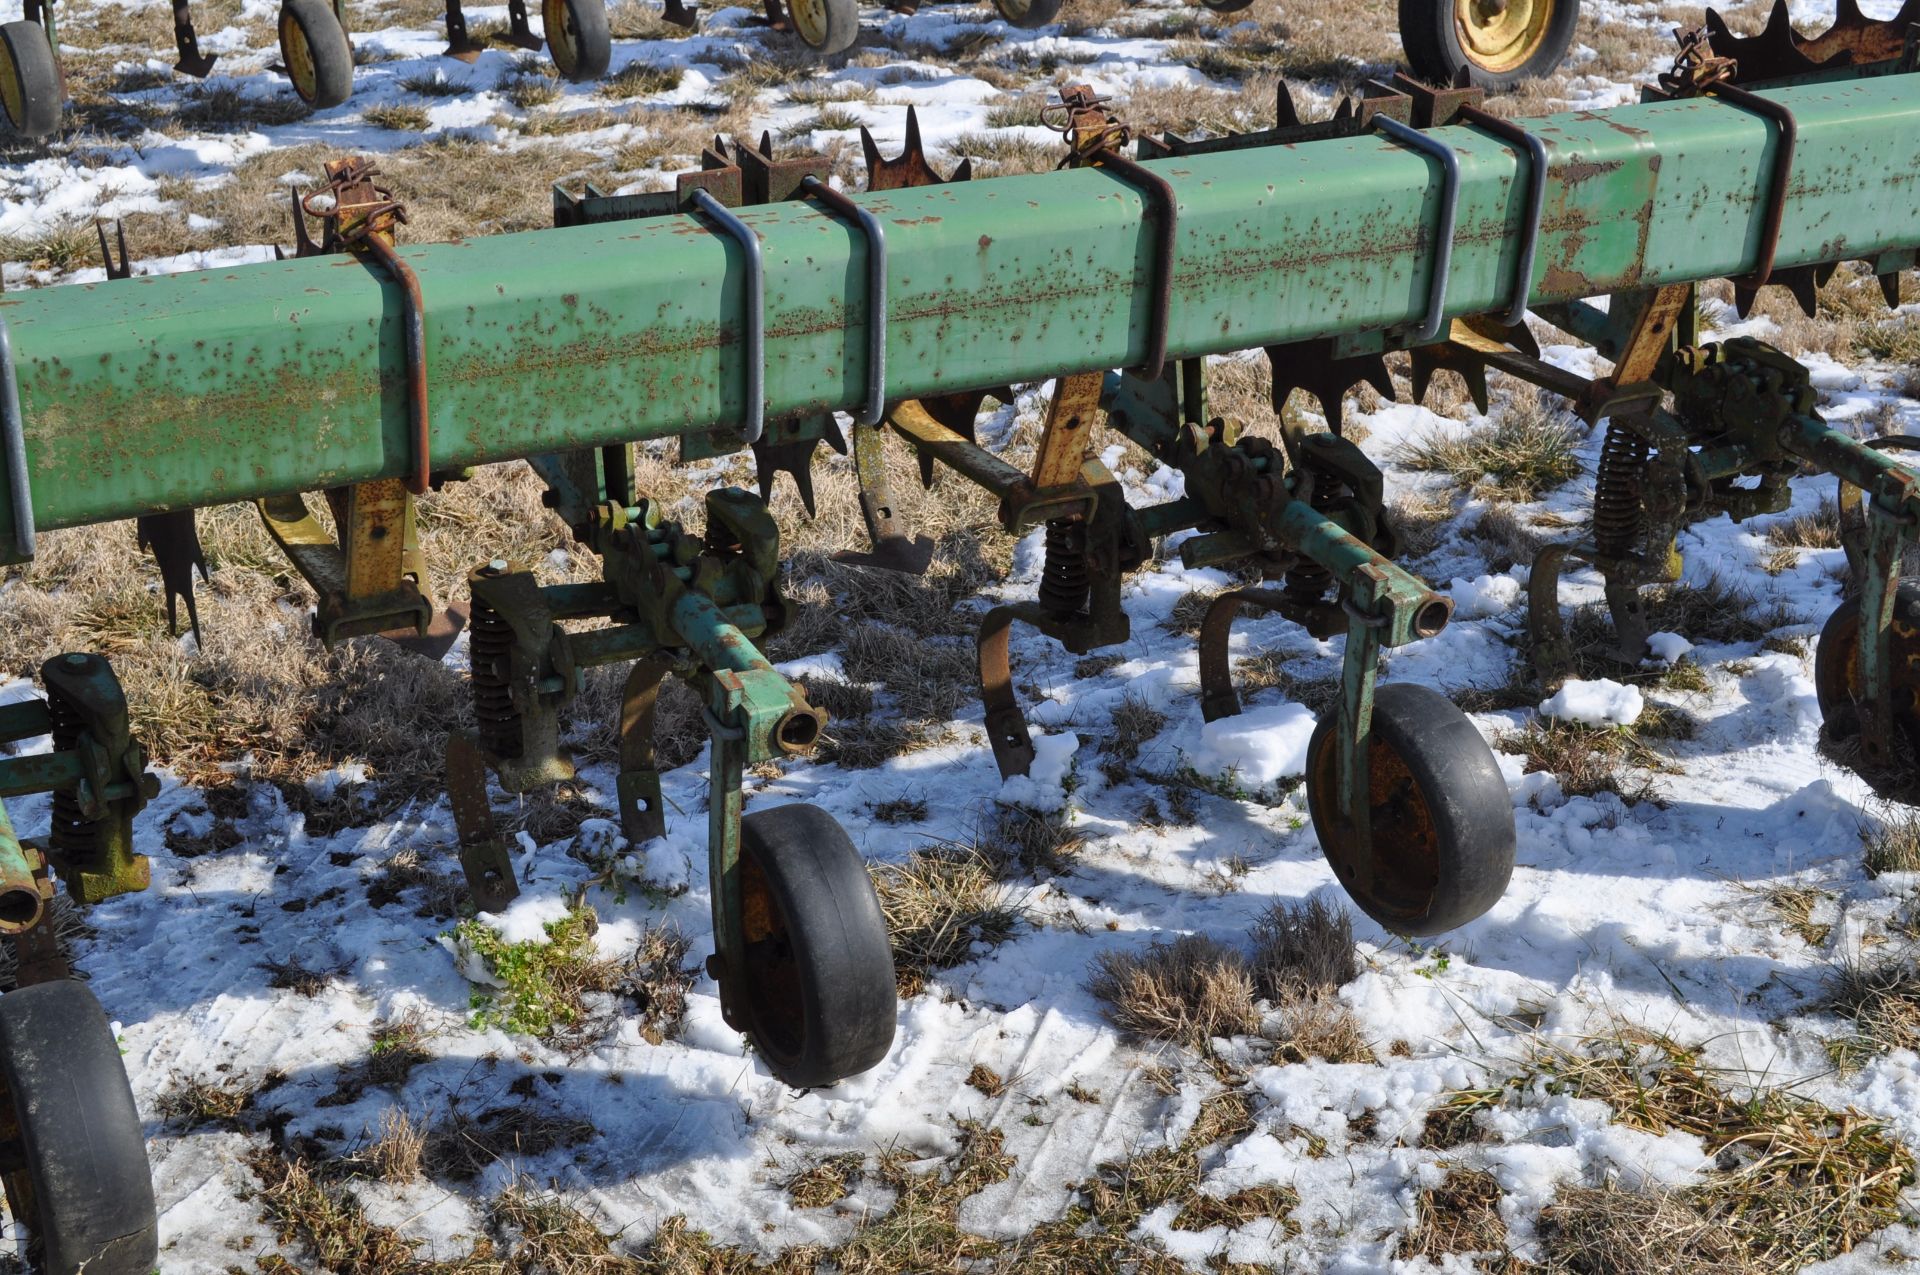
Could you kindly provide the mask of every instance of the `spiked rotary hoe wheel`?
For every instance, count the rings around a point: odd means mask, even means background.
[[[1579,0],[1399,0],[1399,28],[1409,64],[1417,76],[1433,84],[1454,84],[1464,75],[1472,85],[1491,91],[1505,90],[1527,79],[1551,73],[1566,55],[1578,21]]]

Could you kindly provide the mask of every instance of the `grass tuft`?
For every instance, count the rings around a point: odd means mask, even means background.
[[[1244,957],[1237,951],[1203,935],[1192,934],[1165,944],[1155,942],[1142,951],[1106,952],[1095,961],[1087,989],[1107,1004],[1109,1018],[1124,1031],[1149,1040],[1175,1041],[1204,1051],[1214,1038],[1253,1034],[1261,1023],[1254,1001],[1254,982]]]
[[[1454,1168],[1437,1186],[1420,1190],[1415,1201],[1415,1222],[1403,1239],[1397,1254],[1402,1259],[1422,1257],[1434,1262],[1451,1255],[1492,1255],[1503,1259],[1507,1254],[1507,1228],[1497,1209],[1503,1193],[1491,1174],[1481,1169]]]
[[[917,996],[935,973],[975,958],[981,944],[997,945],[1014,935],[1025,912],[987,857],[966,847],[940,847],[912,852],[904,863],[876,866],[872,873],[892,944],[898,990],[902,996]]]
[[[1848,1021],[1854,1028],[1852,1034],[1828,1042],[1828,1051],[1837,1066],[1852,1071],[1874,1056],[1897,1050],[1920,1050],[1920,964],[1912,947],[1898,952],[1840,962],[1832,976],[1824,1007]]]
[[[1887,873],[1920,872],[1920,813],[1903,806],[1889,805],[1876,821],[1862,825],[1863,865],[1869,876],[1877,877]]]
[[[1581,438],[1567,419],[1537,410],[1508,410],[1491,426],[1460,432],[1437,433],[1406,445],[1397,459],[1414,470],[1444,474],[1462,486],[1472,488],[1486,481],[1510,500],[1529,501],[1576,478],[1582,470],[1576,450]]]

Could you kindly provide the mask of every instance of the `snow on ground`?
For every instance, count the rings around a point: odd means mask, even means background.
[[[712,980],[695,983],[682,1037],[654,1045],[629,1021],[575,1054],[471,1020],[480,968],[440,920],[366,898],[382,864],[403,848],[445,861],[454,841],[445,802],[323,835],[283,808],[250,811],[241,844],[191,861],[155,854],[153,890],[93,909],[80,960],[113,1019],[148,1128],[168,1272],[206,1272],[283,1247],[260,1217],[248,1155],[263,1136],[165,1117],[162,1103],[186,1079],[254,1086],[253,1126],[331,1153],[368,1141],[393,1106],[424,1120],[525,1102],[591,1123],[592,1133],[552,1153],[509,1156],[458,1185],[358,1185],[369,1216],[449,1258],[484,1228],[484,1203],[518,1180],[553,1188],[633,1244],[678,1214],[722,1242],[764,1252],[846,1238],[871,1197],[803,1210],[781,1184],[834,1152],[951,1154],[965,1120],[999,1129],[1016,1167],[964,1203],[960,1225],[985,1237],[1014,1238],[1059,1215],[1096,1164],[1179,1142],[1215,1084],[1194,1057],[1128,1043],[1085,987],[1090,961],[1190,932],[1235,941],[1272,902],[1343,898],[1318,848],[1298,785],[1313,715],[1274,688],[1251,694],[1241,717],[1202,722],[1193,641],[1167,627],[1175,602],[1228,579],[1163,563],[1126,586],[1133,636],[1104,671],[1076,677],[1076,656],[1016,629],[1017,680],[1048,689],[1028,710],[1041,733],[1034,775],[1003,785],[972,707],[947,741],[864,771],[804,763],[753,781],[749,810],[802,800],[826,807],[873,862],[900,863],[916,846],[971,837],[996,801],[1063,811],[1084,842],[1066,873],[1027,885],[1028,922],[901,1005],[895,1048],[875,1070],[829,1089],[797,1094],[776,1083],[721,1020]],[[1838,1076],[1820,1046],[1835,1023],[1810,1012],[1829,966],[1906,908],[1915,880],[1861,870],[1864,785],[1819,755],[1809,639],[1839,599],[1840,551],[1809,549],[1771,572],[1765,525],[1816,510],[1832,483],[1796,478],[1792,512],[1759,525],[1712,521],[1682,535],[1688,579],[1738,585],[1785,619],[1762,639],[1727,644],[1663,632],[1653,654],[1702,669],[1705,689],[1681,692],[1604,680],[1571,685],[1540,706],[1476,714],[1489,738],[1545,715],[1624,726],[1653,699],[1696,719],[1693,737],[1665,741],[1660,801],[1574,795],[1504,753],[1520,843],[1512,887],[1490,914],[1432,944],[1410,944],[1357,917],[1364,971],[1339,993],[1381,1061],[1282,1063],[1242,1051],[1255,1128],[1205,1169],[1208,1193],[1279,1184],[1299,1191],[1294,1223],[1178,1231],[1164,1209],[1140,1225],[1196,1268],[1213,1259],[1343,1271],[1434,1268],[1394,1256],[1419,1191],[1456,1155],[1419,1146],[1423,1117],[1440,1095],[1508,1074],[1534,1028],[1573,1037],[1628,1022],[1703,1046],[1711,1062],[1754,1077],[1803,1079],[1809,1097],[1872,1114],[1920,1149],[1920,1058],[1902,1052]],[[404,102],[425,111],[425,130],[511,149],[535,143],[504,124],[514,61],[493,51],[470,67],[442,58],[435,26],[380,29],[375,7],[354,4],[357,43],[371,58],[348,105],[287,122],[207,131],[188,126],[18,150],[0,172],[0,235],[30,236],[71,218],[153,211],[264,153],[300,144],[389,152],[418,139],[368,114]],[[815,83],[875,89],[848,110],[895,149],[911,102],[936,152],[988,126],[988,112],[1068,71],[1107,92],[1215,83],[1136,22],[1016,33],[980,4],[864,16],[885,37],[915,41],[912,54],[825,71]],[[705,756],[666,775],[669,837],[637,848],[594,819],[570,839],[516,851],[523,898],[494,924],[508,940],[539,936],[581,889],[600,915],[599,950],[626,951],[646,927],[678,926],[701,959],[709,937]],[[1565,1182],[1687,1182],[1703,1168],[1699,1142],[1614,1128],[1601,1104],[1570,1101],[1518,1114],[1484,1158],[1503,1190],[1516,1243]],[[1506,686],[1522,658],[1524,568],[1497,564],[1470,531],[1487,506],[1470,497],[1414,569],[1453,596],[1456,620],[1440,638],[1390,653],[1385,677],[1460,693]],[[779,45],[739,7],[703,14],[703,34],[669,43],[618,42],[613,65],[680,68],[662,102],[705,103],[749,60]],[[1214,780],[1187,826],[1140,821],[1160,787],[1091,764],[1116,709],[1134,702],[1166,715],[1138,767]],[[260,3],[201,26],[225,85],[251,100],[280,95]],[[1818,365],[1823,405],[1838,418],[1877,413],[1885,432],[1920,432],[1920,404],[1895,392],[1892,367]],[[1395,465],[1401,442],[1463,422],[1404,405],[1349,413],[1396,495],[1433,493],[1436,480]],[[411,1015],[431,1025],[426,1058],[398,1088],[342,1085],[382,1024]],[[1235,626],[1235,656],[1279,650],[1306,682],[1337,675],[1340,648],[1268,615]],[[1815,890],[1835,937],[1822,948],[1784,931],[1760,897],[1776,885]],[[1586,40],[1561,91],[1582,107],[1631,99],[1633,84],[1598,74]],[[168,66],[163,13],[139,10],[144,46],[113,46],[115,72]],[[945,50],[988,37],[1020,51],[989,80],[951,71]],[[1598,433],[1581,447],[1589,475],[1525,508],[1522,515],[1576,519],[1589,500]],[[647,134],[646,119],[613,113],[567,143],[608,153]],[[196,797],[171,778],[138,827],[153,846]],[[142,262],[142,269],[198,269],[268,256],[261,243]],[[1662,27],[1661,5],[1597,5],[1593,31]],[[782,130],[819,114],[771,88],[755,99],[755,121]],[[97,269],[10,265],[7,285],[97,280]],[[331,973],[314,995],[275,986],[269,963]],[[1032,596],[1038,557],[1028,544],[996,599]],[[549,114],[604,109],[591,86],[566,86]],[[13,803],[23,832],[45,829],[46,798]],[[181,91],[163,77],[118,97],[137,106]],[[801,145],[853,137],[844,118],[794,138]],[[917,798],[926,819],[900,826],[875,812]],[[965,1082],[980,1064],[1012,1082],[994,1096]],[[1053,135],[1027,124],[997,128],[1003,139],[1050,145]],[[1175,476],[1133,473],[1141,495],[1177,492]],[[1566,601],[1597,601],[1597,578],[1572,572]],[[1588,351],[1548,346],[1547,358],[1593,372]],[[406,87],[437,76],[466,87],[443,97]],[[1827,1270],[1872,1270],[1874,1248]],[[474,27],[505,19],[496,7],[467,10]],[[610,807],[611,772],[584,776]],[[661,185],[669,162],[627,184]],[[1724,335],[1745,326],[1707,306]]]

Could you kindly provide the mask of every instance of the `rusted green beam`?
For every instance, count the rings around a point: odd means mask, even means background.
[[[407,473],[409,460],[401,290],[374,265],[332,256],[6,295],[0,302],[16,354],[37,525],[53,528]],[[734,426],[743,418],[743,251],[706,221],[673,216],[406,248],[425,297],[432,452],[439,467]],[[1145,349],[1154,238],[1137,191],[1099,170],[1077,170],[861,196],[885,224],[890,254],[887,394],[899,398],[1136,363]],[[1181,202],[1167,349],[1175,357],[1385,329],[1418,320],[1426,304],[1440,186],[1437,161],[1375,135],[1155,161]],[[1746,271],[1758,254],[1777,131],[1766,119],[1718,100],[1700,98],[1527,120],[1551,149],[1550,186],[1531,298],[1540,304]],[[1851,258],[1908,266],[1920,241],[1920,75],[1898,75],[1777,90],[1797,119],[1799,135],[1776,266]],[[765,257],[768,414],[858,406],[866,391],[866,254],[859,230],[807,203],[746,210]],[[1521,162],[1503,141],[1464,126],[1434,131],[1460,154],[1461,192],[1448,309],[1454,315],[1505,309],[1522,235]],[[11,552],[13,518],[0,483],[0,558]]]

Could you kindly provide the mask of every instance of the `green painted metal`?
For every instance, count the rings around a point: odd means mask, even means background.
[[[8,295],[0,301],[17,353],[37,523],[47,529],[407,473],[408,465],[401,289],[376,268],[353,258],[325,257]],[[735,426],[742,416],[740,249],[689,215],[576,227],[405,249],[425,294],[434,463],[447,467]],[[885,221],[890,249],[888,396],[894,399],[1137,363],[1146,342],[1153,233],[1134,189],[1095,169],[883,192],[860,198]],[[1175,358],[1411,323],[1424,310],[1438,198],[1435,161],[1374,136],[1154,161],[1181,201],[1167,346]],[[1547,304],[1660,283],[1740,274],[1755,261],[1775,131],[1765,119],[1708,97],[1529,120],[1554,156],[1533,300]],[[1797,115],[1800,137],[1777,258],[1779,266],[1907,252],[1920,243],[1920,75],[1894,75],[1772,92]],[[766,258],[769,414],[855,407],[865,395],[865,252],[857,230],[805,203],[746,209]],[[1461,155],[1461,199],[1448,310],[1460,315],[1505,308],[1519,246],[1522,194],[1513,149],[1469,127],[1434,130]]]

